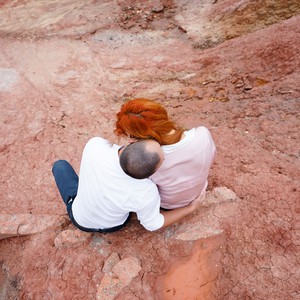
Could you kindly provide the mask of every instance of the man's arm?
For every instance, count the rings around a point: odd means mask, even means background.
[[[164,228],[173,224],[179,221],[196,210],[201,206],[203,199],[204,195],[200,195],[192,202],[187,206],[168,211],[165,211],[161,210],[161,213],[164,217],[164,223],[162,227],[160,228]]]

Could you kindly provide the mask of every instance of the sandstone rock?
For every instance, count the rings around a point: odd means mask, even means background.
[[[0,239],[11,237],[18,236],[30,235],[42,232],[49,228],[54,227],[60,227],[65,221],[66,223],[66,218],[60,216],[42,215],[20,214],[12,215],[0,214]]]
[[[108,273],[112,271],[113,267],[120,261],[120,257],[119,257],[118,253],[114,253],[116,252],[112,253],[109,257],[105,262],[103,267],[102,270],[104,273]]]
[[[202,49],[213,47],[225,41],[248,33],[253,32],[285,19],[298,15],[300,11],[300,6],[298,0],[292,0],[288,2],[284,0],[279,0],[275,2],[271,0],[263,1],[254,1],[244,0],[238,1],[234,0],[220,1],[204,1],[192,0],[187,3],[181,0],[177,0],[177,5],[185,4],[185,9],[175,15],[175,18],[179,25],[183,28],[194,43],[195,47]]]
[[[0,91],[7,91],[11,89],[17,83],[18,79],[18,74],[16,70],[12,68],[0,68]]]
[[[119,11],[119,7],[114,0],[112,3],[105,1],[101,3],[90,1],[86,2],[76,1],[70,1],[62,2],[57,0],[47,3],[42,3],[31,1],[27,1],[22,5],[16,5],[12,3],[1,5],[0,16],[0,24],[2,35],[5,31],[7,35],[24,37],[46,35],[50,36],[57,35],[71,35],[79,37],[87,33],[94,32],[100,28],[105,28],[111,25],[114,21],[114,17]],[[44,17],[47,13],[47,18]]]
[[[57,249],[58,248],[64,248],[76,246],[82,244],[87,241],[91,238],[92,233],[84,232],[77,229],[73,230],[65,230],[63,231],[55,238],[54,243]]]
[[[238,199],[236,194],[231,190],[226,187],[216,187],[211,191],[207,191],[206,194],[205,198],[203,202],[203,206],[207,206],[224,202],[230,202]]]
[[[193,218],[191,222],[184,223],[178,228],[176,230],[174,234],[175,238],[179,240],[188,240],[192,241],[217,235],[223,232],[223,230],[220,223],[221,219],[233,216],[237,213],[237,209],[238,207],[236,203],[240,200],[234,192],[226,187],[217,187],[210,191],[206,192],[205,198],[203,202],[203,207],[207,208],[203,214],[197,218]]]
[[[128,257],[120,261],[113,267],[112,272],[105,274],[98,288],[97,292],[96,299],[101,300],[112,300],[121,292],[123,288],[129,285],[132,280],[138,275],[141,268],[140,260],[135,257]]]
[[[203,224],[199,223],[197,224],[193,224],[191,227],[185,228],[185,232],[181,233],[176,236],[176,239],[180,240],[191,241],[198,240],[202,238],[206,238],[212,236],[217,235],[223,232],[222,230],[218,228],[214,228],[210,226],[206,226]]]
[[[225,201],[232,201],[237,199],[237,196],[233,191],[226,187],[215,187],[212,192],[213,196],[218,199],[219,199],[220,202]]]

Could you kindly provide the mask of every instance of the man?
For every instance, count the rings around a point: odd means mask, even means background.
[[[188,206],[170,211],[160,211],[160,197],[156,186],[149,178],[162,164],[164,157],[160,146],[156,141],[150,140],[139,141],[124,147],[112,145],[106,140],[96,136],[88,142],[84,149],[81,162],[79,178],[70,164],[64,160],[60,160],[54,163],[52,171],[57,185],[64,202],[67,206],[67,210],[72,223],[81,230],[89,232],[114,232],[126,225],[129,220],[131,212],[135,212],[140,223],[148,230],[153,231],[173,224],[194,211],[199,207],[201,202],[199,197]]]

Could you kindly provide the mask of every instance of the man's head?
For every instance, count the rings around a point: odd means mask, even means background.
[[[153,140],[142,140],[130,144],[124,148],[120,154],[120,164],[124,172],[128,175],[134,178],[138,179],[142,179],[147,178],[153,174],[159,168],[163,161],[164,157],[162,150],[159,143]]]

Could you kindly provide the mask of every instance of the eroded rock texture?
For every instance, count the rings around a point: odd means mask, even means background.
[[[107,1],[26,1],[0,1],[0,91],[1,125],[0,252],[0,299],[218,299],[222,300],[251,299],[299,299],[299,169],[300,28],[299,1],[198,0]],[[78,172],[82,149],[89,138],[99,135],[113,140],[114,117],[123,101],[136,96],[148,97],[164,104],[174,120],[186,127],[204,125],[210,129],[215,140],[218,152],[209,180],[209,192],[201,210],[170,228],[153,233],[145,231],[135,219],[121,232],[103,235],[78,232],[69,221],[51,174],[52,163],[57,159],[68,159]]]

